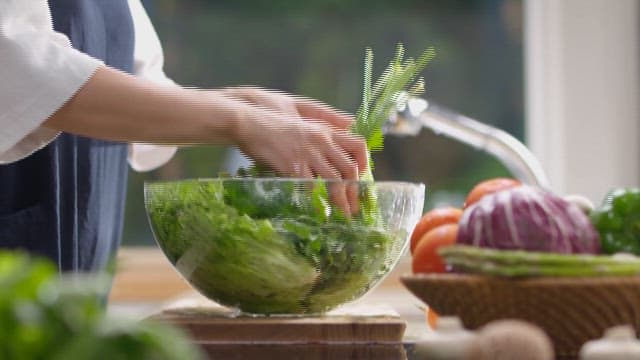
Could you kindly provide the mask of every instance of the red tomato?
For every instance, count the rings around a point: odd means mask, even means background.
[[[520,181],[510,178],[494,178],[478,183],[469,193],[466,199],[464,206],[465,209],[480,200],[483,196],[503,190],[521,185]]]
[[[443,208],[436,208],[424,214],[415,227],[410,240],[410,247],[411,253],[413,253],[419,241],[423,236],[424,234],[437,227],[444,224],[454,224],[458,222],[462,214],[462,210],[457,208],[449,207],[445,207]]]
[[[455,245],[458,231],[458,224],[445,224],[437,227],[426,233],[420,240],[413,254],[412,269],[414,273],[441,273],[446,271],[446,266],[443,260],[437,252],[440,247]]]

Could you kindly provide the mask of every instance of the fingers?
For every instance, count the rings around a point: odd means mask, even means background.
[[[299,178],[306,179],[310,179],[314,178],[314,176],[313,171],[312,171],[310,166],[305,162],[298,162],[293,164],[293,170],[290,172],[292,173],[294,177]]]
[[[249,105],[253,107],[250,112],[254,120],[252,127],[247,127],[240,142],[242,149],[250,156],[270,166],[280,175],[302,178],[320,177],[327,180],[338,179],[352,180],[341,182],[328,181],[330,201],[348,216],[358,212],[358,185],[356,181],[368,165],[368,157],[365,143],[363,139],[324,121],[317,119],[322,113],[316,112],[312,119],[303,119],[270,109]],[[315,104],[302,102],[304,110],[334,112],[330,108]],[[313,115],[308,111],[305,115]]]
[[[354,162],[357,167],[358,176],[363,173],[368,167],[368,155],[366,143],[361,137],[344,132],[335,132],[334,137],[335,141]],[[357,179],[359,176],[353,177],[344,177],[350,179]]]
[[[355,194],[353,185],[342,181],[336,182],[329,181],[327,186],[330,202],[335,209],[339,209],[348,217],[357,213],[359,207],[358,202],[357,183],[355,189]],[[293,164],[293,169],[288,172],[297,178],[310,179],[316,175],[326,179],[334,179],[339,178],[339,172],[330,162],[318,153],[314,158],[313,165],[309,165],[305,162],[301,161]]]
[[[340,170],[336,166],[336,164],[331,162],[327,157],[328,156],[324,152],[316,151],[312,150],[311,158],[312,156],[311,169],[314,174],[325,179],[341,179],[342,177]]]
[[[335,109],[318,101],[302,98],[294,97],[295,105],[298,112],[302,117],[310,119],[317,119],[341,130],[348,130],[353,122],[353,117],[346,113]]]
[[[332,182],[328,183],[328,190],[330,202],[334,205],[334,207],[339,209],[348,217],[354,213],[351,206],[351,202],[349,200],[347,195],[346,186],[345,182],[339,181],[341,182]]]
[[[350,210],[350,215],[356,215],[359,211],[359,184],[356,182],[348,182],[346,189],[346,195]]]
[[[325,179],[340,179],[341,175],[334,165],[326,158],[324,154],[318,152],[313,154],[313,161],[311,167],[312,171],[318,176]],[[329,197],[332,204],[339,209],[342,210],[345,215],[349,216],[351,213],[351,208],[346,193],[346,187],[344,183],[340,182],[329,182],[328,187]]]
[[[344,179],[349,181],[333,182],[329,182],[329,194],[333,204],[339,207],[348,216],[357,214],[359,211],[359,186],[358,182],[359,168],[349,153],[336,144],[333,144],[329,149],[334,151],[327,152],[327,160],[316,160],[321,166],[314,172],[321,177],[331,179]]]
[[[283,175],[308,178],[314,175],[327,179],[339,179],[358,180],[359,176],[368,167],[368,156],[364,140],[344,130],[338,130],[319,121],[305,121],[301,119],[281,117],[278,113],[274,113],[261,109],[255,109],[264,116],[261,122],[266,126],[261,130],[252,129],[251,133],[255,139],[242,142],[250,143],[251,148],[256,147],[250,154],[259,158],[266,157],[260,161],[267,163]]]
[[[338,171],[331,178],[358,180],[360,174],[364,172],[368,166],[368,156],[366,142],[360,137],[344,130],[339,130],[326,125],[318,121],[305,121],[312,124],[309,133],[313,148],[329,160],[329,164]]]
[[[339,181],[337,182],[329,182],[328,187],[329,191],[329,195],[331,202],[340,208],[346,216],[356,215],[359,211],[358,183],[353,181]]]
[[[336,143],[331,143],[326,156],[332,166],[336,169],[339,174],[338,178],[350,180],[358,180],[359,174],[359,167],[356,161],[355,162],[350,153],[342,146]]]

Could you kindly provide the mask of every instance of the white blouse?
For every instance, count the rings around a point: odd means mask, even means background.
[[[0,164],[10,163],[26,157],[51,142],[58,135],[57,131],[41,126],[45,121],[68,101],[88,80],[103,62],[72,48],[69,39],[63,34],[54,31],[47,0],[0,0]],[[163,72],[163,56],[160,42],[148,16],[139,0],[129,0],[136,38],[134,52],[134,74],[162,84],[175,84]],[[129,162],[132,168],[138,171],[147,171],[158,167],[169,161],[176,151],[176,147],[141,144],[130,144],[129,149]]]

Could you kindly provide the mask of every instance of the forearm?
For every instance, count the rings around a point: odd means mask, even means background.
[[[238,123],[249,116],[242,114],[248,110],[237,100],[215,92],[161,86],[148,82],[109,68],[104,67],[99,69],[72,99],[46,121],[44,126],[74,134],[107,140],[172,144],[186,144],[209,143],[229,144],[236,141],[236,129],[242,124]]]
[[[361,169],[367,169],[366,145],[362,139],[350,133],[351,118],[319,102],[294,97],[263,90],[251,91],[196,90],[157,85],[108,68],[100,68],[72,99],[46,121],[44,126],[74,134],[109,140],[163,144],[232,144],[237,146],[247,155],[257,161],[266,165],[282,175],[308,178],[316,176],[328,179],[343,178],[357,180]],[[342,194],[343,200],[335,200],[344,204],[348,195]],[[352,194],[350,199],[357,202],[357,194]]]

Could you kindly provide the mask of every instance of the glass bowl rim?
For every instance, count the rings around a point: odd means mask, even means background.
[[[396,181],[355,180],[343,179],[304,178],[269,177],[213,177],[209,178],[189,178],[177,180],[149,180],[144,182],[145,187],[149,185],[160,184],[174,184],[190,182],[203,182],[203,183],[216,181],[229,182],[245,182],[249,183],[272,182],[310,184],[318,183],[331,184],[350,184],[375,185],[424,188],[426,185],[420,182]]]

